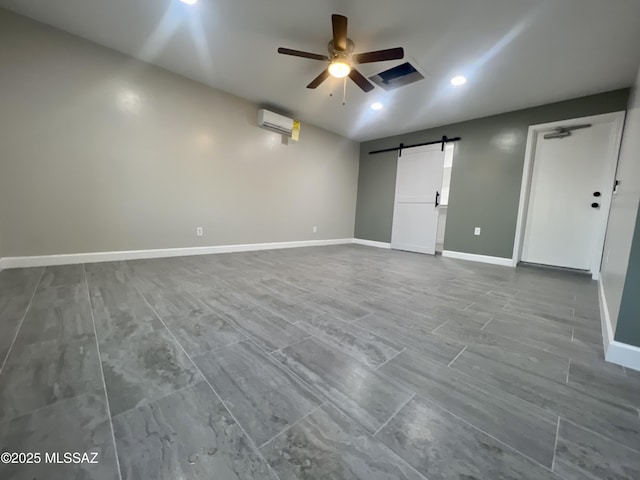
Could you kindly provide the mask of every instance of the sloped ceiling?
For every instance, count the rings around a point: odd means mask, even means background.
[[[200,0],[193,7],[171,0],[0,0],[0,6],[182,75],[264,105],[272,105],[296,118],[361,141],[604,91],[631,86],[640,60],[640,2],[636,0],[361,0],[342,1],[254,0]],[[315,91],[304,88],[325,66],[322,62],[278,55],[276,49],[281,46],[324,54],[331,35],[330,14],[339,13],[349,17],[349,37],[354,40],[358,52],[401,46],[427,79],[389,93],[377,87],[371,93],[363,93],[352,83],[347,83],[347,104],[342,106],[342,81],[331,79]],[[395,61],[358,66],[366,77],[403,62]],[[448,81],[455,74],[468,76],[468,84],[454,89]],[[368,107],[377,100],[385,106],[377,113]]]

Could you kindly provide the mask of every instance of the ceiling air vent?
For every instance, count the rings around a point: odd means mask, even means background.
[[[393,90],[398,88],[418,81],[424,79],[424,77],[413,65],[408,62],[406,62],[372,76],[368,78],[377,85],[386,90]]]

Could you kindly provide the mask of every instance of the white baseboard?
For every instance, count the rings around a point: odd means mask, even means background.
[[[349,244],[354,243],[352,238],[342,239],[316,240],[267,243],[198,247],[176,248],[144,250],[82,253],[76,254],[69,254],[36,256],[6,257],[1,259],[0,268],[16,268],[49,266],[127,260],[159,258],[239,252],[318,246]]]
[[[443,251],[441,256],[456,259],[467,260],[472,261],[497,265],[513,267],[515,266],[511,258],[495,257],[454,251],[444,250]]]
[[[601,322],[601,326],[603,341],[603,345],[605,356],[610,344],[613,340],[613,334],[609,311],[604,290],[603,282],[598,280],[599,302],[600,314]]]
[[[606,361],[612,363],[616,364],[635,370],[640,371],[640,347],[630,345],[613,340],[609,343],[609,348],[605,356]]]
[[[386,249],[390,249],[391,247],[390,243],[381,242],[369,240],[353,238],[353,243],[356,244],[373,247]]]
[[[0,257],[0,273],[3,269],[8,268],[5,265],[5,261],[6,259],[2,257]]]
[[[606,361],[636,370],[640,370],[640,347],[626,344],[615,340],[610,317],[602,280],[599,280],[598,285],[599,289],[601,321],[604,351]]]

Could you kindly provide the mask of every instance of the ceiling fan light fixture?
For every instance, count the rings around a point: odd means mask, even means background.
[[[343,78],[347,76],[351,71],[351,67],[346,61],[342,60],[335,60],[329,65],[328,70],[331,76],[335,78]]]

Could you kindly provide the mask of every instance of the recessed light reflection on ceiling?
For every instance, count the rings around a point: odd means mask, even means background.
[[[196,4],[198,0],[178,0],[181,2],[188,5],[192,5]]]
[[[452,78],[451,81],[450,81],[453,86],[459,86],[464,85],[467,81],[466,77],[465,77],[461,75],[457,75]]]
[[[383,104],[379,102],[375,102],[371,104],[370,108],[373,110],[380,110],[383,108]]]

